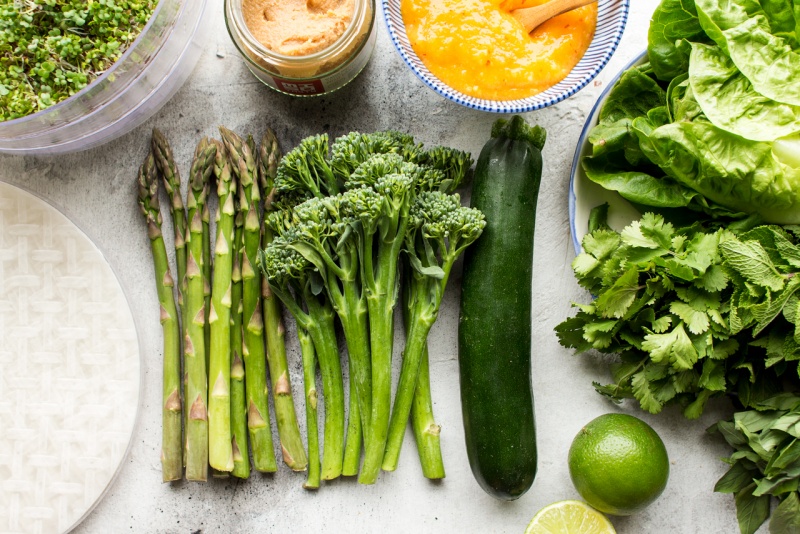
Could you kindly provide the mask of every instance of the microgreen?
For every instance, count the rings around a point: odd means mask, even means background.
[[[158,0],[0,0],[0,122],[25,116],[56,104],[80,91],[114,64],[138,35],[153,13]]]

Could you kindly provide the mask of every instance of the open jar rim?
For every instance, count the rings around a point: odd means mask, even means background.
[[[245,0],[225,0],[225,13],[228,30],[235,44],[244,57],[249,57],[248,51],[242,50],[237,38],[242,39],[251,52],[257,54],[263,58],[270,61],[289,65],[308,62],[323,62],[351,48],[353,40],[363,34],[368,35],[372,32],[374,25],[374,8],[375,0],[355,0],[353,15],[349,24],[341,36],[329,46],[319,51],[307,55],[297,56],[278,53],[268,48],[255,38],[244,19],[243,4]],[[367,40],[363,39],[352,53],[356,54],[364,47]],[[368,26],[365,32],[360,31],[364,27],[365,17],[369,17]]]

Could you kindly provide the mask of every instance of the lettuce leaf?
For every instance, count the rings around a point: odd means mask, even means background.
[[[750,141],[705,122],[673,123],[657,128],[648,137],[640,137],[640,142],[647,143],[653,156],[652,160],[668,175],[714,202],[735,211],[760,214],[766,222],[784,224],[800,224],[800,168],[788,166],[776,157],[771,143]]]
[[[753,141],[771,141],[800,132],[800,107],[782,103],[764,96],[756,91],[749,80],[723,52],[719,47],[693,43],[692,48],[689,76],[692,93],[706,116],[715,126]]]
[[[758,15],[724,32],[728,45],[730,57],[742,73],[752,82],[755,89],[761,94],[779,102],[800,106],[800,85],[797,80],[800,75],[800,53],[791,47],[798,44],[794,41],[774,35],[766,16]]]
[[[648,34],[648,56],[657,79],[667,81],[687,71],[690,58],[684,52],[676,46],[676,42],[683,39],[691,40],[704,39],[705,35],[698,19],[694,0],[664,0],[657,7],[652,16]]]

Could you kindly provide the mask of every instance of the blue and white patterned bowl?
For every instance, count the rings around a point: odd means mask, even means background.
[[[619,43],[626,24],[629,8],[629,0],[598,0],[598,18],[595,36],[583,57],[565,79],[543,92],[528,98],[502,101],[482,99],[466,95],[449,87],[432,74],[415,53],[409,42],[401,14],[400,0],[382,0],[384,19],[393,44],[409,68],[430,88],[439,94],[457,103],[473,109],[498,113],[521,113],[544,108],[568,98],[584,87],[598,74],[611,58]]]

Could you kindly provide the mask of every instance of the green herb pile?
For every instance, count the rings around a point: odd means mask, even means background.
[[[3,0],[0,10],[0,122],[25,116],[47,108],[79,92],[116,62],[141,31],[154,11],[158,0]]]
[[[597,391],[618,402],[625,398],[636,398],[642,409],[656,414],[669,404],[679,404],[687,418],[698,418],[710,397],[729,395],[740,410],[734,422],[717,425],[733,446],[748,453],[737,452],[731,459],[734,467],[717,489],[735,492],[742,532],[753,532],[769,515],[769,495],[796,500],[800,468],[800,419],[796,413],[790,424],[784,413],[767,412],[788,393],[800,391],[800,227],[756,226],[746,221],[727,226],[698,223],[678,229],[659,215],[648,213],[618,233],[605,226],[602,207],[592,218],[594,226],[582,241],[583,252],[574,259],[573,268],[580,284],[597,297],[589,304],[578,305],[579,313],[556,327],[561,344],[585,352],[590,350],[619,355],[619,360],[611,365],[613,384],[595,384]],[[753,433],[776,427],[782,439],[763,439]],[[766,509],[756,522],[751,514],[754,506]],[[738,473],[737,486],[729,482]]]
[[[648,37],[647,62],[624,71],[604,103],[588,139],[593,150],[581,163],[589,180],[618,193],[645,215],[618,233],[605,225],[606,208],[596,208],[573,268],[579,283],[597,297],[556,328],[562,344],[579,352],[594,351],[618,355],[611,365],[612,383],[594,385],[598,391],[616,401],[634,397],[645,411],[657,413],[669,405],[679,405],[687,418],[698,418],[711,397],[729,397],[738,411],[732,420],[714,426],[736,450],[728,461],[732,467],[715,489],[735,494],[740,531],[751,534],[769,517],[772,496],[781,501],[769,524],[772,534],[798,532],[800,503],[797,492],[800,473],[800,432],[798,414],[800,333],[800,167],[800,13],[797,2],[762,0],[662,0],[652,16]]]

